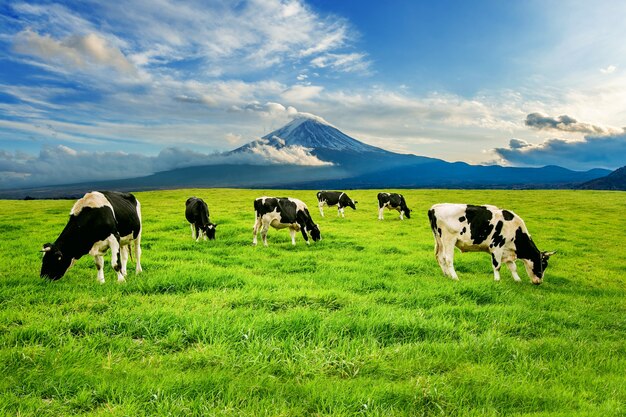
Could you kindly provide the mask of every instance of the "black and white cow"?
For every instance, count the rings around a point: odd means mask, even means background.
[[[203,235],[205,239],[214,240],[217,226],[216,224],[210,222],[209,217],[209,212],[207,204],[200,198],[194,197],[190,197],[186,202],[185,216],[191,227],[192,238],[198,241]]]
[[[105,191],[87,193],[72,206],[68,223],[54,243],[44,243],[42,251],[44,253],[40,275],[51,280],[57,280],[61,278],[75,261],[88,253],[93,256],[97,267],[97,278],[100,283],[104,283],[104,255],[110,247],[112,256],[111,263],[113,269],[117,272],[118,282],[125,281],[127,261],[129,256],[129,247],[133,242],[136,267],[136,274],[142,271],[140,262],[141,252],[140,244],[142,231],[140,203],[132,194]]]
[[[338,214],[345,218],[344,211],[344,207],[350,207],[354,210],[356,210],[356,205],[358,202],[349,198],[345,192],[337,191],[318,191],[317,196],[320,214],[324,218],[323,207],[325,204],[329,206],[338,206]]]
[[[408,219],[410,219],[410,214],[411,210],[407,207],[406,202],[402,194],[392,193],[380,192],[382,193],[378,193],[378,208],[379,206],[378,219],[380,220],[384,220],[383,212],[385,207],[390,210],[395,209],[400,213],[400,220],[403,220],[404,215]]]
[[[307,232],[315,242],[322,239],[319,228],[313,221],[305,203],[297,199],[291,198],[261,197],[254,200],[254,206],[256,219],[253,230],[253,245],[257,245],[257,235],[260,228],[264,245],[268,247],[267,240],[267,233],[270,225],[276,229],[290,228],[292,244],[295,245],[295,237],[297,230],[301,232],[307,244],[310,244]]]
[[[516,259],[521,259],[533,284],[541,284],[548,264],[548,258],[556,252],[542,252],[538,250],[529,233],[523,220],[512,211],[500,209],[494,206],[478,206],[462,204],[434,204],[428,212],[431,227],[435,240],[435,255],[444,275],[448,276],[455,280],[459,279],[453,265],[454,250],[455,246],[463,252],[470,251],[479,251],[491,253],[495,281],[500,281],[500,270],[502,263],[506,263],[516,281],[520,281],[515,264]]]

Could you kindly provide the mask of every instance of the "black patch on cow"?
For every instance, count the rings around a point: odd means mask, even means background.
[[[141,229],[141,223],[137,211],[137,201],[134,195],[128,193],[124,193],[108,191],[100,191],[107,199],[113,208],[115,215],[117,230],[120,236],[129,236],[132,232],[133,238],[137,237]]]
[[[498,221],[496,225],[494,233],[492,237],[492,247],[500,247],[504,246],[506,240],[505,238],[501,233],[504,224],[502,221]]]
[[[460,221],[461,223],[465,221],[466,220],[465,216],[461,216],[459,219],[459,223]]]
[[[542,279],[544,267],[543,267],[541,254],[533,241],[529,235],[522,231],[522,227],[518,227],[515,236],[515,249],[518,258],[529,260],[533,262],[533,273],[538,277]]]
[[[437,220],[434,209],[429,209],[428,212],[428,216],[431,228],[434,234],[438,233],[441,238],[441,229],[437,227]]]
[[[503,216],[506,221],[510,221],[514,219],[514,214],[507,210],[502,210],[502,212]]]
[[[498,261],[497,261],[495,256],[492,252],[491,256],[492,258],[492,263],[495,269],[497,270],[501,269],[500,268]]]
[[[466,217],[469,224],[471,237],[474,244],[479,244],[485,241],[492,231],[494,226],[490,224],[493,214],[490,210],[483,206],[468,205],[466,211]]]

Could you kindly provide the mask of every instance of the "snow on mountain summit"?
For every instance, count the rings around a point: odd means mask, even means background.
[[[384,152],[382,149],[363,143],[345,134],[319,116],[305,113],[300,113],[293,120],[284,126],[264,136],[263,139],[269,140],[271,144],[281,138],[285,146],[300,146],[312,149],[326,149],[357,152]]]

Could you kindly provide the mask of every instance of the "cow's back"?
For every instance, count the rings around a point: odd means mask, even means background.
[[[138,236],[141,230],[141,221],[140,206],[139,202],[133,194],[110,191],[102,191],[101,193],[103,194],[112,206],[117,225],[117,229],[120,236],[127,236],[132,234],[134,239]]]
[[[200,198],[194,197],[190,197],[186,202],[186,206],[185,215],[187,220],[191,223],[197,223],[202,226],[209,225],[209,216],[208,205]]]

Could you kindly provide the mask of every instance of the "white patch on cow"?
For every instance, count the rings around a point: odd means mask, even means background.
[[[296,211],[298,211],[303,210],[301,211],[307,210],[308,212],[308,208],[306,204],[300,200],[298,199],[292,198],[288,198],[288,200],[294,202],[296,205]]]
[[[92,208],[109,207],[114,214],[113,208],[110,203],[102,193],[98,192],[91,192],[86,194],[81,199],[77,200],[70,211],[70,215],[76,216],[81,212],[83,208],[88,207]]]

